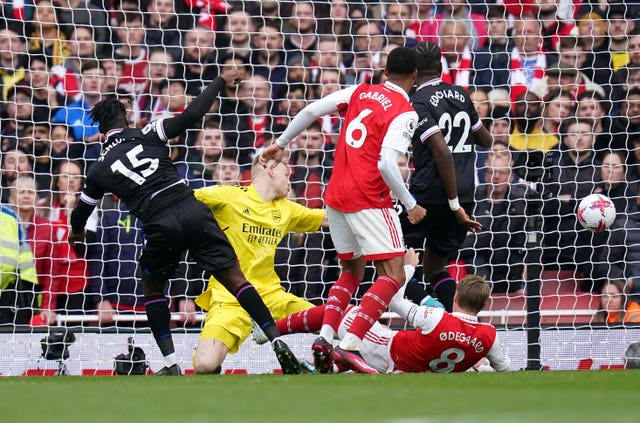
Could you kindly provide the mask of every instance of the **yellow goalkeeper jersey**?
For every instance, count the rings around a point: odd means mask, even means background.
[[[320,227],[324,214],[323,209],[310,209],[285,198],[277,199],[266,203],[251,184],[250,186],[218,186],[202,188],[194,191],[196,198],[207,205],[212,211],[219,225],[228,238],[238,257],[240,266],[248,281],[252,283],[261,296],[283,289],[274,268],[274,260],[276,248],[284,237],[290,232],[316,232]],[[238,302],[214,277],[211,277],[206,291],[196,299],[196,303],[205,310],[209,309],[213,302]]]

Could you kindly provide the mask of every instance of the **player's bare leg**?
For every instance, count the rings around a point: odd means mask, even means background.
[[[234,295],[239,303],[264,332],[271,342],[272,347],[285,374],[297,374],[302,373],[297,359],[283,340],[279,338],[280,334],[268,309],[252,284],[248,282],[237,264],[231,267],[214,272],[213,275],[228,291]]]
[[[212,339],[200,339],[196,350],[193,357],[193,366],[196,373],[201,374],[217,374],[221,373],[221,365],[225,358],[228,352],[228,348],[224,343],[219,340],[210,338]]]

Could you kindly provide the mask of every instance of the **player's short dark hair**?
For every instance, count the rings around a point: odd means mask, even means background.
[[[456,290],[457,290],[458,304],[461,308],[475,312],[476,314],[483,309],[491,292],[491,287],[482,276],[480,276],[473,274],[468,274],[461,279],[458,284]]]
[[[417,59],[416,52],[414,49],[406,47],[398,47],[390,52],[387,61],[387,70],[389,74],[398,75],[411,75],[416,70],[417,64]]]
[[[436,44],[432,42],[420,42],[414,47],[417,55],[417,63],[418,75],[421,76],[434,73],[435,74],[440,75],[442,70],[442,64],[441,59],[442,55],[440,47]]]

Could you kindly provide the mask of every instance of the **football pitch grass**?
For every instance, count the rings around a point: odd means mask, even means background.
[[[603,423],[640,421],[640,371],[623,371],[519,372],[500,373],[359,375],[354,374],[285,376],[281,375],[246,375],[159,377],[142,376],[94,377],[0,377],[0,421],[8,423],[19,422],[153,422],[218,422],[222,423],[245,422],[311,423],[318,422],[379,422],[402,423],[439,422],[596,422]]]

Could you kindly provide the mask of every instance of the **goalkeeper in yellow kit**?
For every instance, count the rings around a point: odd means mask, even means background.
[[[290,188],[290,167],[282,162],[273,167],[273,162],[264,167],[255,159],[252,169],[252,183],[248,186],[215,186],[195,190],[195,197],[208,206],[236,252],[240,266],[247,279],[253,284],[275,319],[279,320],[293,313],[311,308],[313,304],[285,291],[274,269],[274,258],[277,245],[290,232],[316,232],[326,220],[324,210],[307,208],[286,198]],[[207,290],[196,299],[196,303],[207,312],[199,343],[193,358],[194,370],[198,373],[219,373],[227,353],[235,353],[252,330],[252,322],[248,314],[237,301],[215,278],[211,277]]]

